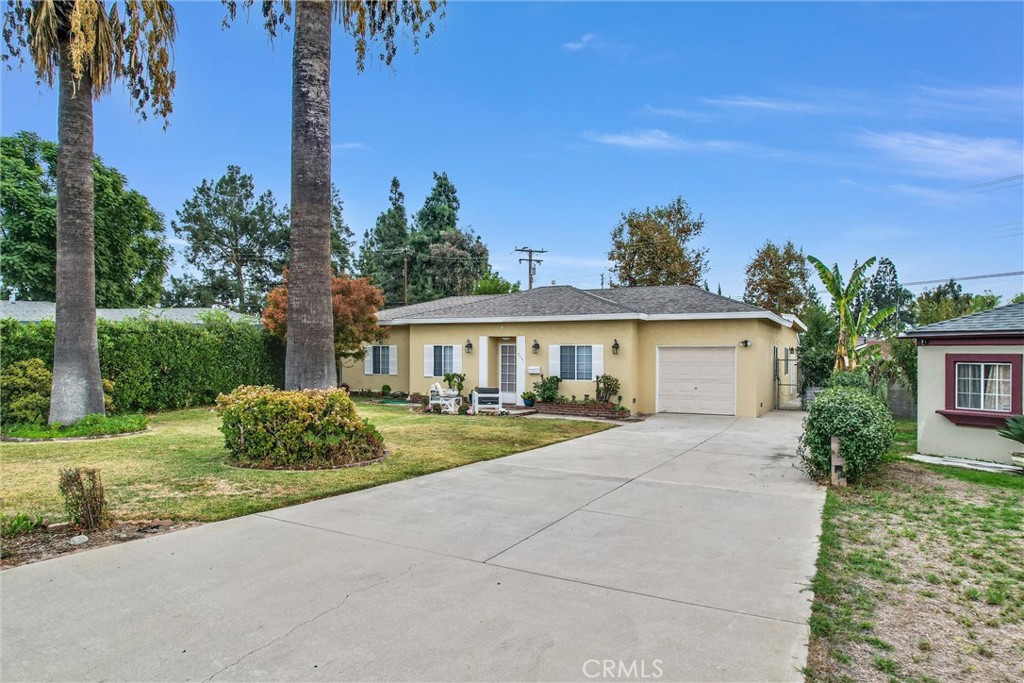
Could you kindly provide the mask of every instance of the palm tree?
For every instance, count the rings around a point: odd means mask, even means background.
[[[117,3],[107,11],[103,3],[95,0],[12,0],[4,11],[5,60],[23,61],[22,52],[27,49],[39,79],[51,85],[58,79],[58,124],[56,270],[56,325],[50,423],[70,424],[89,414],[105,412],[98,349],[95,302],[94,250],[93,121],[92,99],[104,94],[119,77],[127,81],[135,109],[144,119],[148,108],[166,120],[170,112],[175,76],[170,64],[170,51],[176,31],[173,7],[166,1],[125,0],[121,5],[125,19],[120,18]]]
[[[330,85],[332,20],[336,19],[354,39],[357,71],[364,69],[368,43],[381,40],[380,59],[389,66],[397,51],[398,28],[406,27],[416,48],[420,34],[427,38],[434,30],[432,17],[443,14],[441,1],[396,0],[384,2],[364,2],[352,0],[305,0],[294,3],[295,41],[293,51],[292,113],[290,277],[287,327],[285,389],[336,387],[336,379],[330,280],[331,150]],[[273,39],[293,9],[293,2],[261,3],[265,27]],[[256,0],[224,0],[228,13],[225,24],[234,19],[239,8],[250,9]]]
[[[845,284],[837,263],[830,269],[816,257],[808,255],[807,259],[816,269],[822,282],[833,300],[833,309],[838,317],[839,338],[833,372],[854,370],[858,364],[856,345],[860,337],[875,329],[896,310],[892,307],[869,313],[868,307],[863,307],[859,314],[855,316],[853,310],[856,298],[867,280],[866,271],[876,262],[876,257],[869,258],[862,264],[856,266]]]

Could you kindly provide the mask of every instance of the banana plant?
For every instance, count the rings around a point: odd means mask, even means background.
[[[871,257],[855,268],[846,283],[836,263],[830,268],[817,258],[809,255],[807,259],[816,269],[822,282],[833,301],[833,308],[839,319],[839,336],[833,372],[848,371],[855,369],[858,365],[856,346],[857,340],[868,332],[878,327],[885,319],[894,314],[895,308],[891,307],[877,311],[869,315],[867,308],[863,308],[857,316],[852,313],[856,298],[867,279],[866,271],[877,261],[876,257]]]

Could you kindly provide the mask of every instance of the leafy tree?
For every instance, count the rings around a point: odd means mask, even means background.
[[[107,13],[102,3],[89,0],[41,1],[10,0],[4,10],[3,33],[5,48],[3,59],[23,63],[23,52],[27,50],[38,79],[52,85],[58,81],[58,150],[56,168],[56,326],[50,423],[72,424],[88,414],[104,413],[103,391],[98,353],[94,237],[94,207],[93,100],[109,90],[115,80],[123,79],[135,110],[144,119],[148,109],[166,120],[171,112],[171,94],[176,83],[170,56],[176,29],[174,9],[168,0],[111,2]]]
[[[886,258],[879,259],[877,270],[865,284],[855,301],[855,315],[859,315],[864,306],[872,312],[890,308],[897,312],[887,320],[882,331],[887,334],[894,331],[899,331],[914,324],[915,316],[914,298],[911,292],[900,285],[896,268],[892,261]]]
[[[473,231],[458,228],[458,212],[460,205],[455,186],[445,173],[434,172],[435,183],[423,206],[416,214],[415,227],[409,238],[409,303],[415,303],[450,296],[471,294],[476,281],[489,271],[487,248]]]
[[[288,242],[287,215],[279,209],[271,190],[256,196],[252,175],[243,173],[239,166],[229,165],[224,175],[215,181],[204,179],[176,213],[177,220],[171,222],[175,235],[186,242],[185,258],[200,273],[197,281],[188,280],[189,289],[201,294],[199,298],[245,313],[256,313],[262,309],[266,294],[279,280],[285,264]]]
[[[876,258],[872,256],[862,264],[855,267],[846,283],[836,264],[830,269],[814,256],[807,256],[808,261],[817,269],[820,278],[833,300],[833,312],[838,319],[838,337],[833,372],[854,370],[858,364],[856,345],[859,338],[876,329],[890,316],[894,313],[894,309],[885,309],[871,312],[866,306],[857,315],[854,311],[855,300],[866,280],[866,270],[875,264]]]
[[[611,232],[612,246],[607,256],[612,262],[613,286],[697,285],[703,278],[708,267],[707,249],[697,249],[689,246],[703,231],[705,224],[702,215],[693,216],[688,204],[680,196],[665,206],[650,208],[640,211],[633,209],[623,214],[619,223]]]
[[[404,259],[410,254],[408,220],[399,181],[396,176],[391,182],[389,197],[390,207],[378,216],[375,226],[364,234],[357,266],[360,275],[371,278],[374,283],[383,290],[386,305],[401,305],[404,301]]]
[[[477,295],[494,294],[503,294],[519,292],[522,284],[518,281],[514,283],[501,277],[497,272],[493,271],[488,268],[488,272],[474,283],[472,293]]]
[[[743,301],[780,314],[800,312],[809,302],[816,300],[816,293],[810,281],[810,273],[802,250],[789,241],[780,247],[768,239],[756,252],[746,268],[746,283]]]
[[[339,190],[332,183],[331,194],[331,266],[334,274],[351,274],[354,267],[354,262],[352,250],[354,245],[353,232],[344,220],[343,205]]]
[[[334,352],[337,359],[361,359],[365,354],[365,345],[386,338],[386,331],[378,325],[376,314],[383,304],[382,292],[365,278],[351,278],[345,273],[331,278],[332,304],[332,317],[334,336]],[[269,332],[283,341],[287,340],[289,286],[287,279],[283,285],[274,289],[268,296],[267,305],[263,313],[263,324]]]
[[[973,294],[964,292],[962,286],[951,278],[949,281],[938,286],[934,289],[922,292],[916,299],[917,319],[917,324],[922,326],[990,309],[999,305],[1001,297],[990,292],[982,294]]]
[[[838,322],[835,316],[824,308],[819,301],[812,301],[802,310],[801,319],[808,329],[801,335],[798,357],[802,392],[807,386],[824,386],[830,376],[835,365],[839,336]]]
[[[57,145],[27,131],[0,140],[0,245],[0,266],[5,293],[15,288],[20,298],[39,301],[55,299]],[[172,254],[164,239],[162,217],[141,194],[126,187],[127,179],[115,169],[105,166],[97,156],[93,162],[95,233],[95,298],[98,306],[115,308],[154,305],[159,298],[161,283]]]
[[[1014,296],[1010,301],[1011,304],[1024,302],[1024,291]]]
[[[294,8],[294,35],[292,84],[291,227],[291,323],[288,328],[285,389],[325,388],[336,384],[330,285],[331,177],[331,143],[330,90],[332,21],[337,17],[344,31],[353,36],[357,71],[363,71],[369,43],[381,40],[380,60],[390,66],[397,51],[397,36],[410,34],[415,48],[419,35],[428,36],[434,31],[433,16],[438,13],[442,3],[432,0],[425,4],[414,0],[398,0],[394,2],[310,2],[260,3],[266,29],[273,38]],[[225,25],[236,17],[238,8],[250,9],[256,0],[223,0],[227,9]]]
[[[918,380],[917,369],[917,351],[915,340],[907,338],[891,338],[889,342],[890,346],[890,363],[896,370],[897,378],[911,394],[915,402],[917,401]]]

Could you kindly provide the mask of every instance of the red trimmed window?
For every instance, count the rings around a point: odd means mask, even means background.
[[[945,365],[945,409],[937,411],[955,424],[986,427],[1002,427],[1010,415],[1020,415],[1022,411],[1022,395],[1024,388],[1022,381],[1022,354],[947,354]]]

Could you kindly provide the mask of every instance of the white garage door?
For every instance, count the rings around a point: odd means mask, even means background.
[[[664,347],[659,349],[658,359],[658,411],[665,412],[735,415],[735,349],[731,347]]]

